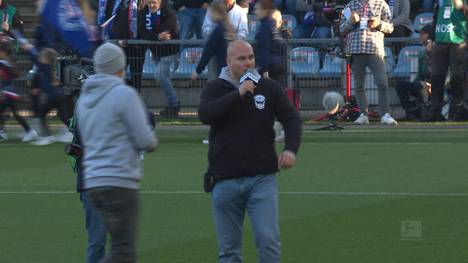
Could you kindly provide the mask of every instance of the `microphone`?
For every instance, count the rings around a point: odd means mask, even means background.
[[[258,72],[253,69],[248,69],[245,73],[240,79],[240,81],[241,85],[244,81],[249,80],[253,82],[255,86],[256,85],[257,85],[261,77],[258,73]],[[253,93],[249,91],[244,95],[248,98],[252,97],[253,95]]]

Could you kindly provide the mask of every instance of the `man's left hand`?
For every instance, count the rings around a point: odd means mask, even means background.
[[[279,155],[278,160],[278,164],[279,168],[283,169],[287,169],[290,168],[294,165],[296,157],[296,155],[292,152],[288,150],[285,150]]]
[[[378,27],[378,26],[382,24],[381,23],[380,19],[376,17],[374,17],[368,20],[368,26],[370,29],[374,29]]]

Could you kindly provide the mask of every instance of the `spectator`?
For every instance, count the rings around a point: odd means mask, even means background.
[[[256,4],[255,13],[260,24],[255,37],[256,43],[256,59],[258,72],[265,78],[271,77],[273,79],[281,83],[282,87],[286,87],[286,80],[283,62],[283,56],[280,43],[278,41],[281,37],[277,29],[277,21],[272,18],[273,12],[273,4],[271,0],[262,0]]]
[[[237,39],[246,39],[248,32],[248,22],[247,15],[244,11],[239,5],[235,4],[235,0],[214,0],[217,1],[225,1],[229,18],[234,30]],[[207,15],[205,18],[203,25],[203,33],[206,38],[209,34],[215,29],[215,25],[211,19],[211,16]]]
[[[22,140],[24,142],[28,142],[37,138],[37,133],[27,123],[23,117],[18,114],[17,109],[17,103],[20,98],[13,84],[13,79],[18,77],[15,60],[12,54],[12,46],[8,40],[2,40],[0,43],[0,140],[7,140],[7,135],[4,129],[4,123],[3,114],[6,109],[10,109],[10,110],[15,118],[26,132]]]
[[[253,70],[255,63],[253,48],[246,42],[238,39],[229,45],[227,55],[227,67],[223,68],[219,78],[208,83],[202,93],[199,108],[199,117],[202,122],[210,125],[208,164],[208,170],[205,175],[205,191],[212,192],[211,197],[218,243],[218,262],[242,262],[242,237],[243,221],[247,210],[256,240],[258,252],[258,263],[280,263],[280,246],[278,216],[278,195],[276,173],[279,168],[288,168],[294,165],[300,142],[301,124],[298,113],[291,104],[278,83],[267,78],[261,78],[256,86],[249,80],[239,83],[241,77],[248,69]],[[286,132],[285,148],[277,158],[274,142],[273,121],[275,117],[284,125]]]
[[[195,33],[197,39],[203,39],[202,29],[202,25],[206,14],[206,10],[209,5],[207,0],[176,0],[174,4],[174,9],[178,11],[178,15],[180,26],[180,34],[181,39],[188,39],[192,38],[193,34]]]
[[[235,34],[227,13],[226,6],[224,2],[217,2],[212,3],[209,10],[209,15],[211,15],[211,20],[215,23],[216,27],[211,33],[206,42],[203,51],[202,56],[196,68],[196,71],[192,73],[192,80],[196,80],[205,68],[212,57],[215,57],[216,61],[217,68],[215,72],[217,76],[221,72],[221,68],[226,67],[226,57],[228,42],[235,40]]]
[[[124,50],[113,44],[107,43],[100,46],[96,51],[94,57],[94,67],[96,74],[85,81],[76,110],[77,125],[83,148],[84,186],[88,197],[101,216],[111,237],[111,252],[100,262],[136,262],[136,239],[139,210],[139,196],[138,191],[142,177],[140,153],[144,151],[151,151],[155,149],[157,143],[147,118],[147,114],[142,101],[135,90],[124,84],[125,68],[126,64]]]
[[[418,120],[423,114],[429,111],[429,96],[431,92],[431,84],[430,80],[431,74],[431,55],[433,47],[433,37],[431,36],[432,30],[432,25],[427,25],[420,30],[420,41],[424,48],[424,50],[420,52],[419,56],[417,77],[412,81],[401,81],[397,83],[396,90],[402,106],[405,111],[405,120],[410,121]],[[410,95],[414,96],[417,100],[413,102],[410,98]]]
[[[388,36],[393,37],[409,37],[412,33],[410,15],[410,0],[386,0],[388,1],[392,19],[392,21],[394,28],[393,32]]]
[[[217,1],[223,1],[226,5],[230,23],[233,27],[233,29],[236,34],[236,39],[246,39],[248,32],[248,23],[247,14],[244,9],[235,3],[235,0],[214,0]],[[218,76],[216,73],[220,67],[215,59],[211,59],[208,66],[208,80],[215,80]],[[208,37],[211,32],[213,31],[215,26],[212,20],[210,15],[206,15],[203,25],[203,33],[205,37]]]
[[[286,23],[283,22],[281,11],[278,9],[274,9],[272,14],[272,18],[275,22],[275,29],[274,34],[279,33],[279,37],[280,37],[283,39],[290,39],[292,38],[292,34],[290,30],[287,27]]]
[[[467,32],[466,26],[467,22],[464,11],[467,6],[462,0],[452,0],[448,1],[440,1],[443,3],[437,3],[434,15],[435,37],[435,43],[432,54],[432,75],[431,79],[432,87],[432,104],[430,121],[438,121],[442,120],[441,111],[443,104],[443,99],[447,72],[450,71],[450,82],[452,98],[449,115],[449,119],[455,121],[460,121],[464,119],[463,115],[464,77],[464,65],[465,39]]]
[[[343,10],[340,23],[340,32],[347,37],[346,46],[346,50],[352,57],[351,68],[355,78],[355,83],[357,99],[361,115],[355,120],[354,124],[369,124],[368,113],[368,106],[366,93],[364,89],[364,83],[366,71],[366,66],[373,73],[375,82],[378,88],[378,93],[381,118],[381,123],[391,125],[397,123],[389,113],[388,88],[388,80],[385,66],[384,55],[384,34],[390,34],[393,30],[393,26],[391,22],[391,16],[389,7],[384,0],[377,0],[373,1],[363,0],[351,0]]]
[[[139,13],[139,21],[138,25],[139,33],[139,38],[156,41],[163,43],[168,40],[180,38],[177,26],[177,18],[175,13],[168,5],[166,0],[148,0],[147,5]],[[177,54],[180,46],[172,44],[158,44],[150,47],[156,66],[155,77],[159,82],[165,93],[168,104],[160,113],[160,116],[167,118],[177,117],[180,110],[180,103],[170,79],[170,70],[171,64],[175,63]],[[147,48],[145,47],[143,53],[144,54]],[[142,59],[139,63],[143,63]]]
[[[103,29],[103,34],[104,40],[109,39],[119,40],[118,43],[123,47],[127,57],[131,75],[129,84],[139,91],[141,90],[141,79],[142,65],[143,65],[140,61],[144,56],[144,48],[138,45],[129,45],[123,40],[132,39],[136,39],[138,36],[138,12],[142,6],[138,6],[137,0],[99,0],[98,19],[98,25],[102,25],[106,22],[109,22]]]
[[[2,31],[7,31],[11,28],[21,31],[19,32],[23,32],[23,22],[18,12],[17,8],[13,6],[8,4],[5,0],[0,0],[0,15],[2,19]]]
[[[332,24],[325,16],[323,10],[323,4],[314,4],[312,11],[308,11],[305,15],[302,21],[293,31],[293,38],[331,38],[331,28]]]
[[[38,93],[39,98],[38,113],[40,129],[40,137],[31,143],[35,145],[47,145],[53,143],[54,141],[69,142],[72,140],[72,134],[68,132],[68,129],[64,129],[61,134],[52,137],[47,122],[47,114],[53,109],[57,109],[59,118],[65,126],[68,126],[71,117],[71,113],[68,109],[62,87],[56,73],[58,52],[50,48],[44,48],[39,52],[29,43],[21,44],[21,47],[30,57],[33,62],[37,67],[32,83],[32,90]]]

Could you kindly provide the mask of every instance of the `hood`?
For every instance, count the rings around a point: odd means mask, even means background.
[[[85,107],[92,108],[109,92],[115,87],[121,85],[125,85],[124,80],[121,78],[113,75],[105,74],[97,74],[89,77],[85,82],[82,90],[80,96],[80,100]]]
[[[228,67],[227,66],[222,68],[220,74],[219,73],[219,78],[223,79],[227,81],[237,88],[241,87],[240,86],[240,82],[236,80],[233,80],[230,76]]]
[[[237,88],[239,88],[241,84],[239,81],[235,80],[232,79],[229,73],[229,70],[227,66],[222,68],[220,73],[218,77],[227,81]],[[258,75],[260,79],[260,75],[257,70],[252,68],[252,69],[247,70],[254,74]]]

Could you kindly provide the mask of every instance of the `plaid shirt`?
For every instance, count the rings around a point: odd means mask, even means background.
[[[346,51],[351,54],[375,54],[383,56],[385,55],[384,48],[384,33],[389,33],[393,32],[393,25],[391,22],[391,13],[388,4],[383,0],[351,0],[346,6],[344,10],[348,8],[353,12],[358,13],[361,18],[367,16],[368,18],[377,17],[381,20],[381,25],[380,30],[367,28],[363,29],[359,29],[359,22],[352,26],[350,19],[346,20],[346,19],[342,11],[340,26],[340,32],[347,35],[346,47]]]

